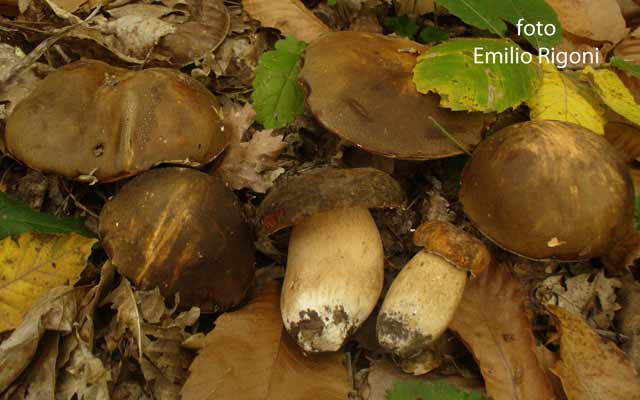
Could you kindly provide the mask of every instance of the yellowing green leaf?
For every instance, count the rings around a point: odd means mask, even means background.
[[[51,235],[25,233],[18,236],[6,238],[0,241],[0,332],[16,328],[21,322],[23,317],[38,298],[50,289],[64,285],[73,285],[78,279],[85,266],[95,240],[75,234]]]
[[[605,104],[614,111],[635,124],[640,125],[640,106],[635,102],[634,97],[617,75],[612,71],[604,69],[595,70],[588,66],[583,72],[590,77],[595,89]]]
[[[441,96],[441,106],[457,111],[502,112],[508,108],[517,106],[532,96],[540,78],[538,63],[534,60],[531,64],[511,62],[503,55],[508,54],[524,53],[515,43],[506,39],[456,39],[431,48],[421,55],[414,70],[413,80],[419,93],[435,92]],[[489,52],[503,54],[502,62],[492,57],[488,61],[485,55]]]
[[[543,75],[542,84],[532,98],[527,101],[531,111],[531,120],[555,120],[571,122],[585,127],[599,134],[604,134],[604,128],[606,121],[603,116],[603,111],[581,94],[578,86],[567,76],[559,71],[553,64],[543,62]]]

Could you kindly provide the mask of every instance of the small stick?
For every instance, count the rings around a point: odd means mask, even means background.
[[[433,123],[442,133],[458,147],[464,152],[468,155],[471,156],[471,152],[470,151],[463,143],[458,140],[452,135],[441,125],[432,117],[428,117]]]

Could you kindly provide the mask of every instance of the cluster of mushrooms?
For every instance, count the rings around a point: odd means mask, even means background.
[[[7,123],[5,142],[9,153],[32,168],[76,179],[109,182],[136,175],[106,204],[100,216],[99,231],[104,248],[117,269],[141,288],[158,287],[167,298],[179,293],[181,307],[199,306],[205,311],[223,311],[242,303],[254,279],[254,238],[235,195],[217,176],[197,170],[221,155],[228,142],[220,107],[214,95],[192,78],[171,69],[154,68],[133,72],[95,61],[79,61],[50,74],[32,94],[15,108]],[[460,199],[469,221],[490,241],[510,252],[534,260],[574,261],[598,257],[621,263],[639,241],[632,223],[634,191],[628,169],[604,138],[571,123],[548,121],[525,122],[507,127],[483,140],[483,114],[454,112],[438,107],[438,96],[418,94],[410,80],[420,46],[408,40],[358,32],[336,32],[323,35],[308,46],[299,79],[307,90],[307,107],[327,130],[371,153],[399,159],[426,160],[462,154],[464,148],[475,148],[463,172]],[[380,233],[369,209],[403,207],[406,198],[401,185],[385,172],[372,168],[323,168],[284,178],[268,194],[257,210],[256,229],[263,237],[292,226],[281,300],[282,319],[288,332],[305,352],[337,351],[375,310],[383,290],[385,257]],[[489,249],[480,239],[449,223],[429,220],[414,230],[414,242],[421,248],[395,278],[380,305],[377,320],[378,342],[387,350],[404,358],[417,355],[446,330],[462,297],[467,279],[477,276],[493,261]],[[432,122],[432,118],[450,133],[454,141]]]

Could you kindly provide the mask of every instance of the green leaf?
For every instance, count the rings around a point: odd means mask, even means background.
[[[421,30],[417,38],[420,43],[426,44],[436,42],[442,42],[448,40],[448,33],[440,28],[433,26],[427,26]]]
[[[387,392],[386,396],[387,400],[489,400],[490,398],[485,397],[478,393],[472,392],[467,392],[453,385],[447,383],[441,382],[409,381],[396,382],[391,390]]]
[[[638,196],[637,198],[636,196],[635,209],[635,221],[636,229],[640,230],[640,196]]]
[[[337,4],[337,0],[327,0],[327,4],[330,6],[335,6]]]
[[[275,129],[284,127],[293,122],[297,116],[304,112],[304,96],[302,87],[297,78],[300,67],[302,54],[307,44],[290,36],[275,43],[275,50],[266,52],[261,56],[256,70],[256,74],[253,84],[254,91],[252,97],[256,114],[256,120],[268,129]]]
[[[540,80],[541,74],[539,64],[535,61],[529,64],[508,62],[496,63],[486,63],[484,55],[486,51],[505,53],[522,51],[516,44],[507,39],[455,39],[431,48],[421,55],[415,68],[413,79],[418,91],[422,93],[435,92],[441,96],[441,106],[457,111],[463,111],[501,112],[508,108],[517,106],[533,95]],[[475,56],[475,50],[481,55],[478,60]]]
[[[95,235],[87,229],[81,219],[71,218],[59,218],[49,214],[37,212],[29,208],[23,204],[4,193],[0,193],[0,239],[10,236],[28,232],[45,233],[69,233],[74,232],[87,237],[95,237]]]
[[[502,36],[507,32],[507,26],[504,21],[509,22],[515,26],[521,18],[525,24],[551,24],[556,27],[555,34],[550,36],[538,34],[537,29],[534,35],[528,36],[524,34],[524,28],[521,36],[527,39],[537,50],[543,47],[550,48],[562,42],[562,28],[556,13],[544,0],[498,0],[494,1],[480,0],[436,0],[436,2],[447,9],[466,23]]]
[[[412,38],[418,33],[419,28],[415,20],[405,15],[398,17],[391,17],[385,18],[384,22],[384,26],[389,29],[393,30],[397,35],[405,37]]]
[[[621,58],[613,56],[610,60],[610,65],[624,71],[629,73],[636,78],[640,78],[640,66],[627,61]]]

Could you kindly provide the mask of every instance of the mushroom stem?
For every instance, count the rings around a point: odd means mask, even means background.
[[[442,257],[421,249],[409,262],[396,277],[387,294],[378,316],[377,329],[378,340],[381,346],[401,357],[406,358],[417,356],[428,344],[443,334],[453,317],[462,297],[467,279],[467,272],[460,269]]]
[[[381,237],[372,217],[367,208],[342,208],[310,216],[293,228],[289,245],[287,267],[281,300],[281,310],[285,327],[304,351],[311,352],[338,351],[348,336],[364,322],[373,310],[382,291],[384,268],[384,257]]]

